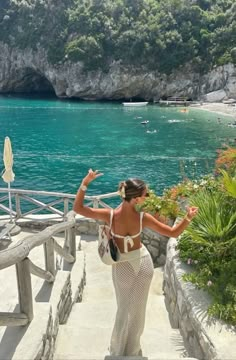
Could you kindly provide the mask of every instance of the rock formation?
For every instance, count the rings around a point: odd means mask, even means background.
[[[192,71],[190,66],[182,68],[170,75],[161,74],[157,72],[148,72],[144,68],[124,67],[118,62],[111,63],[108,72],[96,71],[84,71],[82,63],[72,63],[68,61],[54,65],[48,62],[45,51],[41,48],[36,51],[31,49],[23,50],[11,48],[6,44],[0,42],[0,93],[40,92],[55,93],[57,97],[64,98],[75,98],[87,100],[106,100],[133,99],[144,99],[148,101],[157,101],[161,98],[171,96],[182,96],[190,98],[194,100],[221,101],[228,98],[232,98],[236,99],[236,66],[229,64],[215,68],[207,74],[201,75]]]

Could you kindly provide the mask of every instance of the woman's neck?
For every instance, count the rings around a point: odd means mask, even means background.
[[[124,212],[122,213],[130,212],[137,213],[137,210],[135,209],[135,205],[130,202],[124,201],[123,202],[119,208],[118,209],[119,212]]]

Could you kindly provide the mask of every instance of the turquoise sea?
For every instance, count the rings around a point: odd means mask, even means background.
[[[195,178],[213,171],[216,151],[223,143],[233,140],[236,136],[236,129],[226,126],[233,118],[191,108],[186,112],[182,112],[183,108],[175,107],[161,107],[156,104],[141,108],[126,108],[119,102],[92,102],[64,101],[53,98],[48,99],[7,96],[0,98],[0,157],[2,158],[4,139],[6,135],[10,137],[14,154],[14,163],[15,181],[11,184],[12,188],[27,189],[75,193],[83,177],[89,168],[98,169],[105,174],[90,186],[89,194],[100,194],[116,191],[118,182],[129,177],[138,177],[144,179],[158,194],[162,194],[163,189],[177,183],[185,176]],[[0,187],[6,187],[5,183],[0,178]],[[145,120],[150,121],[146,126],[140,123]],[[0,170],[4,168],[3,161]]]

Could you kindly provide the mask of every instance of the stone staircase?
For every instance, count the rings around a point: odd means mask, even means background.
[[[122,357],[117,357],[109,356],[108,349],[116,311],[116,304],[111,275],[111,267],[102,264],[97,253],[97,243],[94,241],[89,241],[81,240],[82,249],[86,255],[86,285],[84,290],[82,302],[74,305],[66,325],[60,325],[55,348],[54,360],[101,360],[105,358],[110,360],[125,359]],[[125,357],[130,360],[135,359],[176,360],[184,358],[186,360],[194,359],[187,356],[183,341],[179,331],[171,327],[162,292],[162,271],[159,269],[155,269],[154,277],[152,282],[148,301],[145,330],[141,340],[142,340],[143,357]]]

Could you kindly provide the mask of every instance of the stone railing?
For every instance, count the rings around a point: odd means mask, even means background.
[[[170,238],[167,247],[167,254],[165,267],[163,288],[165,295],[166,305],[170,315],[170,319],[174,328],[179,328],[184,340],[187,350],[190,355],[200,360],[236,360],[236,328],[232,326],[228,326],[224,323],[212,318],[207,315],[207,309],[211,302],[211,300],[207,293],[196,289],[194,285],[188,282],[182,281],[182,276],[190,271],[190,267],[180,261],[176,248],[177,240],[173,238]]]

